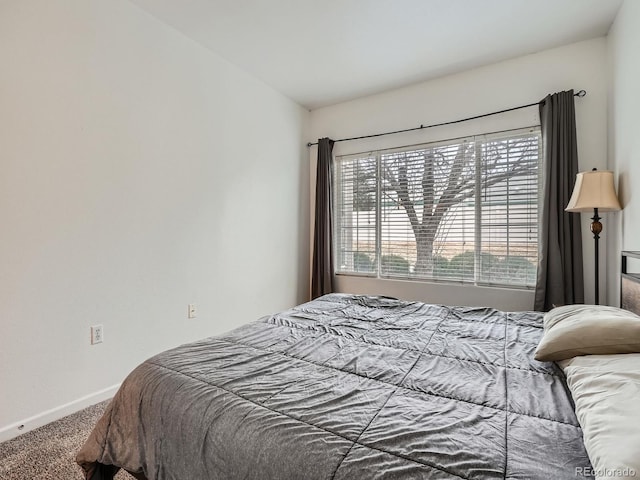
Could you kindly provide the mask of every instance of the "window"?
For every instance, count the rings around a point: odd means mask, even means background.
[[[535,284],[538,253],[538,216],[540,149],[541,141],[539,127],[354,155],[337,157],[334,172],[336,199],[334,204],[336,273],[374,276],[387,278],[443,280],[477,284],[529,287]]]

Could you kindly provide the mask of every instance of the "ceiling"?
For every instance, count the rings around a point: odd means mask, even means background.
[[[545,49],[606,35],[623,0],[130,0],[142,9],[233,63],[308,109],[312,109],[372,94]]]

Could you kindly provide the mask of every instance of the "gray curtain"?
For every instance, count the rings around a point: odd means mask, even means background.
[[[564,212],[572,192],[578,170],[578,163],[575,118],[574,95],[572,90],[549,95],[541,101],[539,107],[543,142],[544,166],[544,195],[541,219],[541,245],[534,308],[539,311],[546,311],[556,306],[579,303],[584,303],[583,263],[580,215]]]
[[[318,140],[318,152],[316,186],[315,217],[315,225],[312,270],[312,298],[316,298],[325,294],[333,292],[333,273],[334,275],[332,244],[332,220],[331,216],[332,204],[331,180],[332,174],[332,154],[334,141],[328,138],[323,138]]]

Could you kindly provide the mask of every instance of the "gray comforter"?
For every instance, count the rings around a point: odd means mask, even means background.
[[[542,333],[540,313],[506,313],[484,308],[445,307],[383,298],[333,294],[241,327],[227,334],[178,347],[147,360],[129,375],[77,457],[89,480],[111,478],[118,466],[152,480],[255,480],[456,479],[583,479],[590,465],[563,376],[555,364],[535,362],[532,354]]]

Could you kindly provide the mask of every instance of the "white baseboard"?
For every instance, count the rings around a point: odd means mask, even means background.
[[[42,426],[105,400],[113,397],[121,384],[117,384],[55,408],[43,412],[18,422],[5,426],[0,426],[0,442],[4,442]]]

